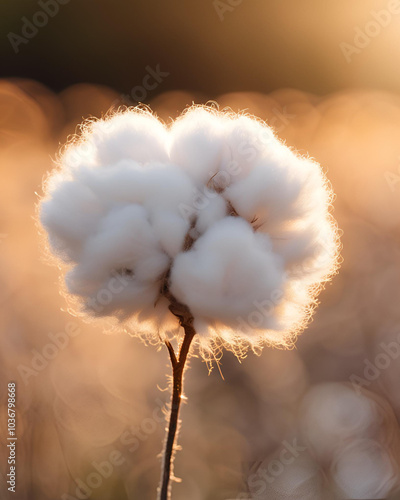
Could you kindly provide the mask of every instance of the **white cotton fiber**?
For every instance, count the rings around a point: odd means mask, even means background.
[[[167,155],[165,146],[166,138],[166,131],[162,124],[150,113],[136,113],[128,110],[128,112],[115,115],[113,118],[103,121],[98,121],[93,124],[90,135],[90,141],[94,147],[94,157],[97,165],[109,165],[123,159],[130,159],[140,163],[145,164],[157,161],[162,162],[167,160]]]
[[[112,270],[123,268],[129,268],[140,281],[152,281],[159,277],[167,268],[169,259],[162,250],[154,232],[147,218],[147,213],[143,207],[139,205],[132,204],[113,208],[102,221],[99,226],[97,234],[87,240],[82,259],[86,259],[91,267],[104,268]]]
[[[224,161],[226,162],[230,157],[230,153],[228,145],[225,140],[225,134],[228,121],[226,117],[215,113],[211,113],[205,109],[201,108],[194,108],[193,110],[185,114],[172,125],[170,143],[170,161],[182,168],[186,173],[198,183],[204,185],[218,170]]]
[[[207,202],[202,210],[199,211],[196,222],[196,230],[200,233],[198,234],[203,234],[206,230],[210,228],[212,224],[222,219],[227,215],[228,209],[226,201],[223,197],[214,193],[213,197],[208,198]]]
[[[237,317],[250,314],[253,310],[256,301],[261,301],[283,286],[285,280],[283,262],[279,255],[272,252],[272,247],[267,240],[267,236],[261,239],[243,219],[235,217],[226,217],[212,226],[207,232],[198,239],[192,249],[177,256],[174,262],[171,273],[171,292],[180,302],[188,305],[195,318],[212,323],[217,320],[231,327],[237,326]],[[274,315],[263,317],[262,329],[269,328],[274,322]]]
[[[336,271],[338,252],[337,229],[329,213],[332,194],[320,166],[315,162],[297,155],[279,141],[265,124],[248,116],[241,116],[194,106],[168,128],[149,112],[129,110],[85,126],[80,141],[69,144],[60,157],[60,164],[46,181],[44,198],[40,207],[40,220],[47,231],[51,250],[71,267],[65,278],[68,291],[79,298],[84,312],[97,316],[114,316],[135,332],[157,335],[173,330],[179,321],[167,308],[172,300],[189,308],[202,344],[206,350],[221,342],[234,350],[236,344],[258,345],[264,341],[283,345],[307,323],[320,285]]]
[[[177,256],[182,250],[186,236],[189,229],[189,225],[188,221],[182,218],[182,216],[176,213],[158,210],[155,213],[152,218],[152,225],[160,243],[160,245],[167,255],[172,258]]]
[[[41,209],[41,219],[42,223],[47,229],[52,247],[55,253],[66,260],[77,260],[81,251],[83,243],[102,216],[103,212],[102,205],[93,192],[83,184],[68,180],[59,184],[52,194],[52,198],[42,202]]]
[[[238,172],[231,180],[236,181],[246,176],[254,167],[257,163],[263,159],[266,154],[269,155],[281,145],[274,135],[271,129],[262,124],[262,123],[247,116],[241,116],[234,120],[229,121],[226,133],[226,139],[230,152],[230,159],[237,167]],[[227,164],[223,170],[230,169]]]

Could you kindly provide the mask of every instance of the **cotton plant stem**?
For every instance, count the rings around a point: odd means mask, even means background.
[[[191,344],[196,332],[191,324],[186,324],[182,322],[184,329],[184,337],[179,352],[179,357],[177,358],[173,348],[169,341],[165,342],[169,352],[172,366],[173,381],[173,385],[170,416],[168,430],[163,457],[161,479],[158,500],[170,500],[170,481],[173,458],[174,446],[179,420],[179,412],[182,394],[183,382],[183,376],[185,365]]]

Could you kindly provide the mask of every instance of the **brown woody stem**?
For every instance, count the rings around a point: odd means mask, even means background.
[[[184,369],[191,343],[196,332],[192,325],[192,318],[188,321],[184,321],[180,315],[181,324],[184,329],[184,337],[179,352],[179,357],[177,358],[174,350],[168,339],[165,343],[168,349],[172,365],[173,381],[173,385],[171,406],[167,437],[165,443],[165,448],[163,456],[162,471],[159,493],[159,500],[168,500],[170,497],[170,481],[172,469],[174,446],[179,420],[179,412],[182,394]]]

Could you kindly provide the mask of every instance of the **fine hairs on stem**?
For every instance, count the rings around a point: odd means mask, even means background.
[[[196,333],[193,324],[193,318],[187,307],[177,303],[171,296],[171,302],[170,309],[173,314],[179,318],[180,325],[184,328],[184,335],[182,343],[179,350],[178,359],[171,344],[167,339],[165,342],[169,352],[172,368],[173,379],[170,415],[162,462],[161,476],[159,490],[158,500],[170,500],[170,482],[172,470],[174,450],[174,446],[179,420],[179,415],[183,386],[183,374],[191,343]]]

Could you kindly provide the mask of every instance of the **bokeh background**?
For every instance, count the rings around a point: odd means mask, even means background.
[[[85,117],[100,117],[111,109],[144,101],[167,123],[190,104],[217,101],[220,107],[247,111],[267,121],[288,145],[321,162],[336,192],[335,215],[342,230],[343,260],[341,271],[320,296],[321,303],[313,322],[291,351],[265,349],[259,357],[251,354],[240,363],[228,352],[210,374],[204,361],[194,356],[187,373],[183,422],[175,474],[184,480],[173,487],[173,500],[237,500],[241,499],[314,500],[400,498],[400,309],[399,304],[400,262],[400,9],[397,1],[350,0],[259,0],[139,2],[97,0],[46,2],[4,1],[0,7],[0,158],[1,180],[0,213],[0,378],[1,499],[36,500],[143,500],[155,498],[165,424],[162,413],[169,401],[167,352],[123,334],[106,335],[101,321],[89,324],[70,314],[59,291],[59,270],[47,264],[35,221],[35,209],[42,182],[59,149]],[[6,482],[6,386],[9,381],[17,382],[17,493],[8,493]],[[45,22],[44,6],[55,14]]]

